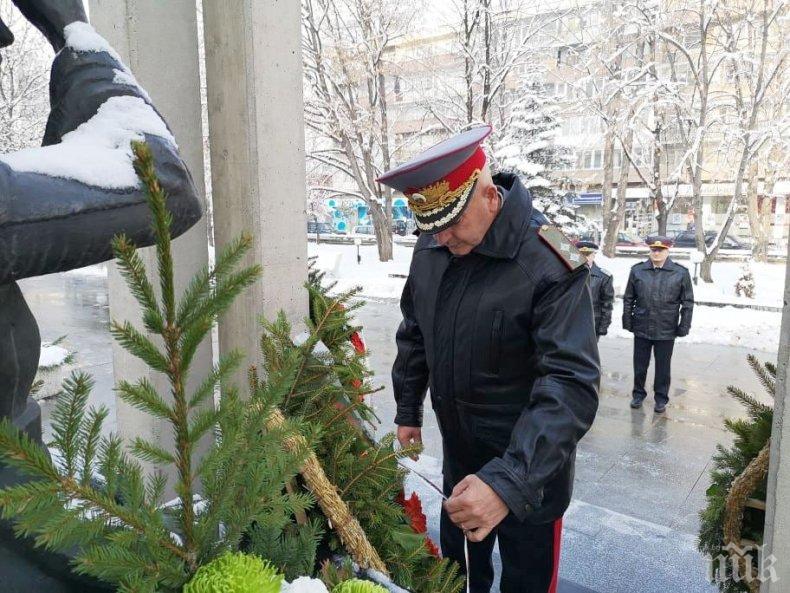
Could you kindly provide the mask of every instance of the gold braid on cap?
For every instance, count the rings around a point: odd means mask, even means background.
[[[474,184],[481,174],[481,169],[475,169],[469,179],[454,190],[449,191],[449,182],[442,180],[426,187],[419,191],[407,196],[410,209],[414,212],[420,214],[426,214],[443,208],[455,201],[461,196]]]

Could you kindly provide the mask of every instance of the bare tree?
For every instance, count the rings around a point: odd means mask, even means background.
[[[744,200],[744,184],[752,164],[770,141],[773,123],[760,117],[765,114],[766,99],[773,86],[781,84],[786,73],[790,48],[784,26],[790,5],[786,0],[753,0],[746,3],[730,6],[719,11],[717,17],[727,76],[733,81],[728,93],[730,101],[724,116],[724,137],[734,148],[734,187],[723,225],[718,230],[712,245],[706,248],[700,274],[706,282],[712,282],[712,264],[730,229],[737,211],[746,207]],[[752,186],[757,186],[757,176],[752,167]]]
[[[303,50],[305,66],[305,111],[307,131],[319,137],[314,147],[306,156],[351,182],[351,188],[333,187],[334,192],[363,200],[367,204],[376,234],[380,260],[385,261],[392,259],[392,195],[390,190],[376,182],[377,175],[391,167],[391,134],[387,100],[387,66],[385,62],[387,50],[409,23],[409,12],[404,3],[395,3],[382,0],[303,0]]]
[[[9,0],[0,0],[0,17],[15,34],[15,43],[3,51],[3,59],[0,65],[0,153],[10,152],[40,144],[48,112],[48,99],[49,67],[51,63],[51,50],[44,39],[20,14],[13,6]]]

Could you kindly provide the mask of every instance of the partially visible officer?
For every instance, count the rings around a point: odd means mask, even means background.
[[[595,320],[596,337],[606,335],[611,322],[614,298],[613,275],[595,263],[595,257],[599,248],[596,243],[589,241],[580,241],[575,244],[577,248],[586,258],[587,264],[590,269],[590,276],[589,281]]]
[[[493,581],[492,548],[498,536],[503,565],[501,593],[545,593],[556,589],[562,516],[571,500],[576,444],[591,426],[597,410],[600,368],[584,257],[533,207],[530,193],[514,174],[491,175],[481,143],[491,132],[490,125],[468,131],[439,144],[381,177],[380,181],[406,194],[421,234],[416,245],[401,303],[403,319],[396,336],[398,352],[392,375],[397,409],[398,441],[404,446],[420,443],[424,399],[428,385],[443,441],[444,492],[449,498],[441,513],[441,544],[444,555],[465,566],[464,537],[470,541],[468,582],[473,593],[489,593]]]
[[[630,407],[639,409],[647,395],[645,383],[651,355],[653,350],[656,364],[654,386],[655,413],[663,413],[669,401],[671,359],[676,338],[688,335],[691,325],[694,300],[692,283],[688,269],[668,258],[672,241],[665,237],[647,238],[650,251],[649,260],[632,266],[624,297],[623,328],[634,333],[635,338],[633,359],[634,371],[634,385]]]

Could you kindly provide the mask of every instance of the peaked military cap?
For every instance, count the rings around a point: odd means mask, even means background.
[[[378,181],[403,193],[408,199],[409,206],[414,214],[417,227],[422,233],[435,234],[455,224],[464,212],[486,162],[486,156],[481,144],[493,131],[489,124],[466,131],[433,146],[402,165],[381,175]]]
[[[581,253],[586,255],[597,252],[599,250],[599,246],[595,242],[589,241],[577,241],[575,245]]]
[[[673,246],[673,241],[667,237],[663,236],[653,236],[647,238],[646,242],[648,247],[652,249],[668,249]]]

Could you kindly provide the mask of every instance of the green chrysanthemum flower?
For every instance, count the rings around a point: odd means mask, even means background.
[[[192,579],[184,588],[183,593],[280,593],[283,576],[269,563],[256,556],[252,556],[239,553],[227,553],[203,566],[198,570]]]
[[[388,593],[384,587],[371,582],[358,579],[352,579],[339,584],[333,589],[332,593]]]

